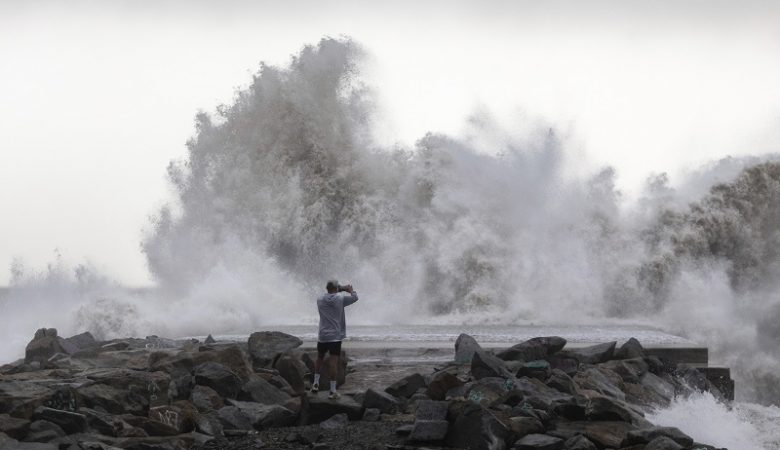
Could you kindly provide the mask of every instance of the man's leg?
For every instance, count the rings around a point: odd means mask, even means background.
[[[341,342],[336,342],[331,344],[331,346],[329,350],[330,354],[329,363],[330,389],[330,396],[333,400],[339,397],[337,391],[338,367],[340,357],[341,349]]]
[[[325,351],[325,346],[318,342],[317,347],[317,358],[315,362],[315,367],[314,378],[311,391],[314,393],[318,392],[319,388],[320,375]]]

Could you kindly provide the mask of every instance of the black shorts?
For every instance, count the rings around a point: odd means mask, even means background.
[[[318,342],[317,347],[318,357],[323,358],[326,352],[334,356],[339,356],[341,352],[341,347],[342,341],[337,341],[335,342]]]

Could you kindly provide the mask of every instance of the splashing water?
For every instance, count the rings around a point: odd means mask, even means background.
[[[159,211],[142,245],[159,288],[151,298],[116,290],[107,280],[51,274],[39,276],[20,270],[2,309],[16,318],[14,328],[26,341],[36,326],[56,326],[65,332],[91,329],[109,337],[125,334],[191,335],[247,333],[263,325],[314,323],[311,299],[331,276],[355,283],[362,295],[361,306],[350,312],[351,324],[436,323],[444,324],[603,323],[620,320],[651,324],[709,345],[715,362],[733,366],[741,396],[767,403],[780,401],[777,384],[780,312],[777,283],[780,278],[780,166],[775,156],[728,159],[703,167],[674,189],[665,175],[652,177],[638,202],[628,203],[614,187],[615,172],[609,167],[583,176],[568,175],[573,165],[563,140],[547,127],[522,135],[504,130],[483,117],[472,121],[470,135],[461,139],[434,133],[422,137],[413,148],[383,148],[372,140],[374,98],[360,77],[362,50],[351,40],[324,39],[317,46],[307,46],[285,67],[263,66],[248,88],[237,93],[234,104],[220,107],[215,115],[199,114],[185,160],[172,162],[167,170],[177,201]],[[60,308],[49,313],[54,298]]]

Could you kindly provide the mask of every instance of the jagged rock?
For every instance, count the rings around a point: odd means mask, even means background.
[[[471,374],[476,380],[487,377],[493,377],[514,378],[514,376],[508,369],[504,361],[482,350],[479,350],[474,352],[471,363]]]
[[[279,375],[287,381],[296,393],[300,394],[305,391],[305,386],[304,382],[307,371],[306,365],[301,361],[300,357],[297,357],[289,352],[286,352],[279,357],[274,364],[274,368],[279,372]]]
[[[59,426],[51,422],[44,420],[36,420],[30,424],[29,432],[24,439],[25,442],[48,442],[57,439],[66,435],[66,432]]]
[[[427,383],[426,395],[433,400],[444,400],[445,398],[446,392],[453,388],[465,384],[450,370],[446,369],[433,373]]]
[[[196,430],[201,433],[212,436],[223,436],[223,427],[215,411],[200,415],[196,424]]]
[[[224,406],[224,402],[217,392],[208,386],[203,386],[197,385],[193,387],[191,395],[191,400],[199,411],[204,412],[216,411]]]
[[[24,442],[19,442],[12,440],[4,444],[0,444],[0,450],[58,450],[58,446],[50,443]]]
[[[194,371],[195,381],[197,384],[211,387],[223,397],[236,399],[240,392],[243,384],[240,378],[226,366],[215,362],[207,362],[197,366]]]
[[[416,420],[413,425],[408,437],[409,441],[426,442],[440,441],[444,439],[448,432],[449,422],[446,420]]]
[[[542,434],[529,434],[516,441],[513,448],[519,450],[559,450],[563,448],[564,441],[562,439]]]
[[[474,382],[467,384],[468,388],[464,393],[464,397],[470,401],[480,404],[487,407],[493,404],[504,397],[514,386],[514,380],[508,380],[503,378],[493,377],[483,378]]]
[[[583,435],[591,441],[601,448],[620,448],[622,443],[628,432],[636,429],[635,426],[627,422],[595,421],[574,421],[570,422],[559,422],[555,424],[555,428],[546,433],[564,439],[568,439],[578,435]]]
[[[385,389],[386,392],[395,397],[408,398],[415,394],[420,389],[426,387],[426,382],[424,377],[421,374],[415,373],[401,379]]]
[[[538,380],[530,378],[524,377],[515,380],[513,389],[524,395],[524,401],[531,404],[537,409],[541,409],[550,412],[557,406],[574,403],[575,399],[572,395],[566,394],[547,386]]]
[[[385,392],[368,389],[365,393],[363,401],[363,408],[374,408],[379,409],[381,413],[392,414],[398,412],[401,405],[398,399]]]
[[[601,396],[589,398],[585,414],[588,419],[596,421],[600,420],[605,421],[617,421],[632,422],[632,414],[625,405],[615,400]]]
[[[265,405],[252,402],[245,402],[234,400],[228,400],[229,404],[238,408],[240,411],[248,416],[253,426],[256,430],[260,430],[273,427],[279,427],[292,425],[297,418],[295,413],[285,407],[278,405]]]
[[[24,438],[29,431],[31,422],[28,420],[12,417],[7,414],[0,414],[0,432],[4,433],[10,437],[18,440]]]
[[[597,446],[585,437],[581,435],[577,435],[566,440],[564,444],[564,450],[597,450]]]
[[[34,337],[27,345],[25,351],[25,363],[30,363],[37,362],[45,366],[49,359],[55,355],[61,353],[70,355],[78,351],[78,347],[62,338],[57,335],[57,330],[53,328],[47,329],[42,328],[36,331]]]
[[[603,363],[611,359],[613,356],[616,345],[616,342],[611,342],[582,348],[568,349],[562,351],[556,356],[563,356],[573,358],[582,364],[596,364]]]
[[[684,450],[685,448],[673,440],[665,436],[661,436],[654,439],[650,442],[643,448],[646,450]]]
[[[444,420],[446,419],[449,406],[449,402],[444,401],[422,400],[417,403],[415,414],[416,420]]]
[[[558,369],[552,369],[550,377],[546,382],[546,385],[559,391],[565,393],[572,395],[577,392],[577,387],[572,378],[564,372]]]
[[[570,376],[574,376],[577,372],[579,368],[579,362],[574,358],[562,356],[554,355],[546,359],[550,364],[551,370],[559,370]]]
[[[640,444],[647,444],[657,438],[662,436],[671,439],[680,445],[687,448],[693,445],[693,439],[682,431],[675,427],[657,427],[647,428],[631,431],[627,435],[622,444],[623,447]]]
[[[100,348],[101,351],[122,351],[127,349],[131,346],[128,342],[124,341],[118,341],[114,342],[110,342],[102,345]]]
[[[466,404],[453,420],[444,441],[450,446],[478,450],[489,450],[505,448],[505,442],[511,432],[494,414],[484,407],[473,404]]]
[[[503,360],[524,361],[528,361],[544,359],[560,351],[566,345],[566,341],[563,337],[552,336],[550,337],[536,337],[511,347],[503,351],[499,352],[496,356]]]
[[[274,386],[261,377],[255,376],[252,380],[247,383],[243,388],[244,395],[242,395],[242,399],[250,400],[258,403],[267,404],[283,404],[291,398],[288,394]]]
[[[402,425],[396,428],[395,433],[402,436],[408,436],[411,432],[413,428],[413,424],[408,424],[406,425]]]
[[[324,421],[320,422],[320,428],[331,430],[336,429],[343,428],[349,423],[349,419],[346,413],[335,414],[335,415]]]
[[[639,383],[641,376],[648,372],[649,367],[643,358],[634,358],[632,359],[612,360],[600,365],[602,368],[609,370],[619,375],[624,381],[628,382]]]
[[[87,420],[87,425],[90,430],[96,431],[100,434],[107,436],[116,436],[117,427],[113,416],[107,413],[95,410],[90,408],[83,407],[79,409],[80,413],[84,414]]]
[[[178,401],[174,404],[154,407],[149,409],[149,418],[165,424],[177,430],[179,434],[189,432],[194,430],[198,421],[199,415],[195,406],[187,401]]]
[[[135,429],[140,429],[149,436],[162,436],[169,437],[178,435],[179,431],[174,427],[162,422],[145,417],[133,415],[121,415],[122,420]],[[117,433],[121,435],[123,433]]]
[[[351,421],[360,420],[363,414],[363,407],[348,396],[344,395],[340,398],[336,400],[330,400],[324,395],[316,395],[308,398],[308,402],[302,413],[304,424],[311,424],[319,423],[337,414],[345,413]]]
[[[464,333],[459,335],[455,342],[455,363],[460,364],[467,364],[471,363],[474,353],[478,351],[482,351],[482,348],[474,338],[467,334]]]
[[[531,434],[544,432],[545,428],[541,421],[536,418],[530,417],[509,417],[508,424],[514,436],[521,437]]]
[[[282,353],[300,346],[303,342],[298,338],[288,334],[276,331],[264,331],[251,334],[248,340],[248,348],[254,367],[267,367],[271,366],[277,356]]]
[[[626,342],[618,349],[614,353],[614,359],[620,359],[643,358],[647,356],[647,353],[638,340],[632,337]]]
[[[625,394],[621,387],[623,383],[621,378],[612,372],[598,368],[590,368],[577,373],[573,380],[582,388],[593,390],[625,402]]]
[[[674,386],[661,378],[652,373],[648,372],[643,375],[640,379],[641,385],[655,394],[668,402],[674,398],[675,392]]]
[[[551,373],[550,363],[545,360],[535,360],[533,361],[523,362],[517,370],[516,375],[518,377],[527,377],[539,379],[540,381],[544,381],[548,379]]]
[[[87,378],[93,381],[83,385],[76,390],[87,406],[91,408],[101,408],[114,414],[129,413],[139,415],[146,415],[150,406],[156,406],[168,404],[168,398],[167,394],[170,383],[170,376],[163,372],[151,372],[135,370],[111,368],[107,369],[98,369],[87,374]]]
[[[46,420],[60,426],[67,434],[84,432],[87,427],[87,423],[86,416],[82,414],[68,411],[59,410],[42,406],[36,408],[33,415],[33,420]]]
[[[214,344],[217,342],[210,333],[203,342],[207,345]]]
[[[253,429],[253,423],[249,415],[242,411],[238,407],[232,406],[225,406],[217,411],[217,416],[225,431],[230,430],[249,430]]]
[[[375,422],[379,420],[380,418],[381,413],[379,409],[373,408],[366,408],[363,415],[362,420],[362,421],[371,422]]]

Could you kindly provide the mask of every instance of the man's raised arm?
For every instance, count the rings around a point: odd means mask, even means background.
[[[343,300],[343,305],[346,306],[350,305],[358,301],[358,296],[357,292],[353,289],[351,285],[350,285],[347,291],[348,292],[350,293],[350,296],[345,296]]]

